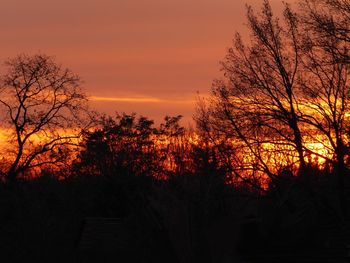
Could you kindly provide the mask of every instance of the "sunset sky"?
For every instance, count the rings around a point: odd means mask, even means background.
[[[30,0],[0,0],[1,61],[21,53],[35,54],[39,52],[55,56],[58,62],[71,69],[82,77],[87,93],[92,97],[94,109],[111,114],[116,111],[129,113],[134,112],[159,121],[165,114],[174,115],[181,114],[185,116],[183,124],[188,124],[194,112],[197,91],[203,96],[208,94],[213,79],[220,76],[219,61],[223,58],[235,31],[245,32],[245,2],[257,6],[262,3],[262,0],[76,0]],[[280,7],[283,1],[275,0],[270,2],[276,7]]]

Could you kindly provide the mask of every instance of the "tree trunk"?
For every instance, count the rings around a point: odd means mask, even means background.
[[[306,174],[306,163],[305,163],[303,147],[302,137],[296,118],[296,116],[293,116],[291,126],[292,129],[294,134],[294,141],[298,155],[300,165],[298,174],[302,176],[305,176]],[[294,110],[293,108],[291,113],[295,115]]]

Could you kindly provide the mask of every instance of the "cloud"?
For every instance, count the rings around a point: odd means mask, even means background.
[[[191,116],[194,112],[196,90],[203,94],[208,91],[214,78],[221,77],[219,61],[224,58],[227,47],[231,45],[231,41],[234,31],[246,32],[245,3],[252,4],[258,12],[262,0],[144,0],[30,0],[12,0],[10,1],[1,1],[0,18],[1,42],[2,51],[0,55],[0,61],[22,52],[32,54],[39,52],[56,56],[58,62],[81,76],[88,94],[94,94],[91,100],[94,105],[99,105],[99,109],[111,112],[116,109],[126,111],[137,111],[150,117],[165,113],[174,114],[178,112],[186,116]],[[271,0],[272,6],[281,6],[282,0]]]
[[[123,97],[106,97],[92,96],[91,95],[90,100],[94,101],[115,102],[121,102],[140,103],[157,103],[161,102],[161,100],[156,98],[146,97],[141,98]]]
[[[91,96],[89,97],[91,101],[104,102],[114,102],[135,103],[172,103],[189,104],[187,103],[194,104],[195,102],[195,100],[184,99],[186,100],[179,99],[173,100],[175,99],[163,99],[151,97],[105,97],[95,96]]]

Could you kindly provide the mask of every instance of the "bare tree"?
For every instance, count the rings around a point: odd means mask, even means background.
[[[212,141],[217,142],[219,138],[229,144],[233,152],[228,160],[238,171],[250,170],[251,174],[261,172],[273,179],[281,169],[276,169],[274,160],[279,161],[282,169],[284,164],[292,167],[295,160],[300,174],[308,174],[307,166],[313,162],[316,156],[332,166],[337,183],[337,190],[343,211],[345,211],[344,179],[347,169],[349,154],[348,139],[350,123],[349,112],[350,89],[348,77],[349,71],[350,1],[340,0],[301,0],[302,10],[295,14],[286,3],[282,19],[274,17],[269,2],[265,0],[261,12],[257,14],[248,5],[247,16],[251,36],[250,41],[244,41],[240,35],[236,34],[233,45],[229,50],[223,63],[224,79],[213,81],[212,94],[207,105],[201,106],[196,118],[200,128],[213,136]],[[315,149],[315,145],[321,145],[322,149]],[[241,180],[247,179],[245,174]]]
[[[347,0],[301,0],[300,4],[303,16],[303,24],[306,25],[308,32],[313,35],[314,40],[314,44],[332,53],[335,53],[339,59],[349,62],[348,45],[350,41],[350,2]],[[335,39],[337,42],[337,46],[332,45]]]
[[[343,172],[346,151],[345,147],[349,120],[347,116],[349,109],[350,90],[348,77],[350,61],[348,52],[350,45],[350,5],[349,1],[339,0],[323,0],[319,1],[309,0],[304,0],[300,2],[303,9],[302,16],[304,29],[303,44],[305,56],[303,62],[304,69],[302,78],[300,78],[305,100],[302,105],[306,108],[303,113],[303,121],[317,129],[317,134],[324,134],[324,140],[327,141],[325,147],[329,148],[334,157],[335,166],[339,168]],[[328,159],[324,155],[323,158]]]
[[[240,155],[236,153],[237,165],[249,159],[250,163],[241,168],[249,169],[253,172],[257,170],[266,173],[270,178],[275,176],[269,156],[274,150],[278,156],[283,148],[285,153],[297,153],[292,159],[297,162],[301,171],[305,169],[306,165],[304,158],[304,147],[298,113],[300,109],[297,95],[300,91],[297,84],[297,76],[299,72],[301,50],[299,43],[298,21],[296,16],[286,4],[282,23],[273,15],[271,7],[268,1],[264,1],[262,10],[257,15],[249,5],[247,11],[248,24],[251,35],[250,41],[247,45],[238,33],[234,37],[233,47],[229,49],[228,53],[222,65],[225,80],[215,80],[212,89],[212,96],[210,104],[207,108],[207,114],[200,114],[197,118],[200,122],[209,124],[212,130],[217,132],[227,140],[233,141]]]
[[[15,181],[19,176],[32,169],[59,163],[65,147],[76,143],[79,136],[78,131],[84,121],[83,114],[86,109],[86,98],[80,87],[81,82],[79,77],[56,63],[53,58],[45,55],[20,55],[12,59],[9,59],[5,64],[7,71],[1,78],[1,96],[0,103],[2,107],[2,111],[5,129],[9,130],[11,134],[9,140],[12,156],[9,156],[9,164],[6,173],[8,181]]]
[[[345,211],[344,177],[346,172],[346,158],[349,153],[347,148],[348,138],[348,132],[350,125],[350,120],[348,115],[350,110],[350,89],[348,76],[350,68],[349,50],[350,44],[350,2],[346,0],[305,0],[301,1],[302,8],[301,15],[303,27],[303,47],[304,51],[303,68],[304,68],[300,82],[303,92],[303,105],[304,109],[301,116],[303,120],[310,128],[305,135],[322,144],[327,151],[327,156],[321,154],[321,157],[329,162],[333,163],[334,170],[337,180],[337,188],[343,210]]]

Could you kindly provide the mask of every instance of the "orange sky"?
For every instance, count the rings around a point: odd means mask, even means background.
[[[110,114],[116,111],[129,113],[133,111],[158,121],[166,114],[174,115],[181,114],[185,116],[183,124],[189,123],[194,111],[194,105],[197,90],[203,95],[208,94],[213,78],[220,76],[218,62],[222,59],[235,31],[244,32],[245,14],[245,2],[256,6],[263,0],[73,0],[0,0],[0,36],[1,42],[0,61],[20,53],[33,54],[39,52],[56,56],[57,61],[70,68],[81,76],[88,94],[94,97],[92,105],[96,109]],[[281,6],[282,0],[271,0],[272,6]]]

